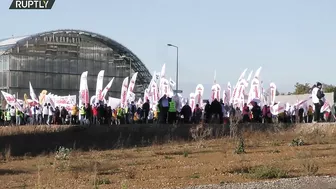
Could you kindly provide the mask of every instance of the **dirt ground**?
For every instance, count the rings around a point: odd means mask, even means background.
[[[301,127],[295,130],[284,131],[277,133],[243,133],[244,145],[242,146],[239,139],[226,138],[211,140],[200,140],[192,142],[172,141],[163,145],[153,145],[149,147],[135,147],[131,149],[124,149],[105,151],[94,151],[84,152],[74,149],[69,152],[60,153],[61,157],[54,153],[47,154],[36,157],[11,157],[9,148],[3,152],[0,167],[0,178],[1,188],[111,188],[115,189],[144,188],[156,189],[161,188],[180,188],[191,186],[210,184],[218,184],[244,182],[287,177],[295,177],[309,175],[336,175],[336,134],[327,129],[321,130],[305,129]],[[251,171],[260,166],[264,167],[262,171]],[[246,151],[240,154],[235,153],[239,146],[241,151]]]

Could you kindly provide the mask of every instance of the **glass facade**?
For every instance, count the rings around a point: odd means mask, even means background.
[[[79,89],[80,76],[83,71],[88,71],[88,84],[90,96],[94,94],[95,90],[98,72],[105,69],[104,80],[104,88],[110,80],[115,77],[112,87],[109,91],[108,96],[120,98],[120,90],[124,78],[134,73],[130,68],[130,62],[126,59],[121,58],[121,55],[116,52],[102,42],[92,37],[75,33],[64,33],[49,34],[31,38],[23,43],[14,46],[8,51],[0,56],[0,89],[7,91],[12,94],[17,94],[19,98],[23,98],[24,93],[29,94],[29,82],[30,80],[37,96],[43,90],[59,95],[78,95]],[[143,95],[144,88],[136,87],[134,92],[139,96]],[[136,85],[143,85],[138,79]]]

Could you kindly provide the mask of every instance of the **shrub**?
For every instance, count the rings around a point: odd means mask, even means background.
[[[287,172],[282,170],[278,168],[271,167],[265,166],[260,166],[252,168],[249,171],[250,176],[254,178],[261,179],[267,179],[280,178],[284,178],[288,177],[288,173]]]
[[[305,144],[303,140],[304,139],[298,138],[294,139],[293,139],[290,145],[291,146],[303,146]]]
[[[319,167],[314,161],[306,161],[302,164],[304,168],[309,176],[316,175],[317,171],[318,173]]]
[[[66,148],[62,146],[56,151],[55,158],[55,159],[60,160],[68,160],[70,156],[70,154],[72,150],[71,148]]]
[[[200,177],[199,173],[195,173],[191,175],[190,178],[192,179],[196,179],[200,178]]]
[[[236,155],[237,154],[241,154],[246,152],[245,151],[244,139],[241,137],[239,140],[238,144],[235,150]]]

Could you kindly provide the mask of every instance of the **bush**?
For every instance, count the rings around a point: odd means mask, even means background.
[[[304,139],[298,138],[294,139],[293,139],[290,145],[291,146],[303,146],[305,144],[303,140]]]
[[[288,177],[288,173],[287,172],[282,170],[278,168],[271,167],[265,166],[260,166],[252,168],[249,171],[250,176],[254,178],[261,179],[267,179],[280,178],[284,178]]]
[[[246,152],[245,151],[244,139],[241,137],[239,140],[238,144],[235,150],[236,155],[237,154],[241,154]]]
[[[70,154],[72,150],[71,148],[66,148],[62,146],[56,151],[55,158],[58,160],[68,160],[70,156]]]
[[[306,161],[302,164],[304,168],[309,176],[316,175],[317,171],[318,173],[319,167],[314,161]]]

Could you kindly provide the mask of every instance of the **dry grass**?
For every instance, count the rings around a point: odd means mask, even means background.
[[[61,126],[55,125],[51,126],[41,125],[39,126],[17,126],[5,127],[1,127],[0,132],[0,136],[7,136],[21,134],[28,134],[45,133],[50,133],[63,131],[72,126]]]
[[[84,152],[76,150],[72,151],[68,160],[56,160],[54,154],[44,155],[32,158],[28,156],[23,158],[9,156],[10,161],[5,158],[1,161],[0,176],[0,182],[3,188],[126,188],[148,188],[179,187],[203,184],[216,184],[234,182],[244,182],[263,179],[269,179],[285,177],[294,177],[306,175],[336,175],[336,134],[317,131],[307,133],[291,131],[272,133],[268,132],[242,133],[245,141],[245,154],[234,154],[239,139],[226,138],[211,140],[203,140],[204,147],[199,149],[199,142],[172,142],[162,145],[155,145],[148,147],[136,147],[132,149],[123,149],[104,151],[94,151]],[[303,138],[306,145],[300,146],[289,146],[292,140],[299,137]]]

